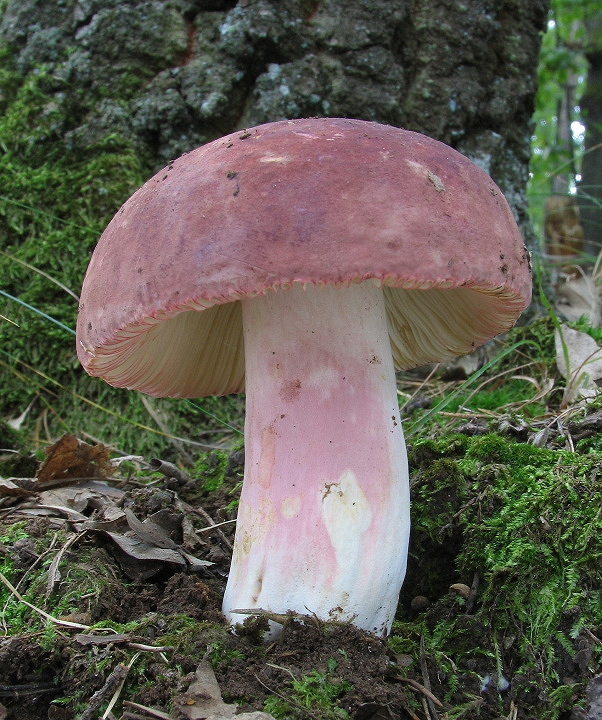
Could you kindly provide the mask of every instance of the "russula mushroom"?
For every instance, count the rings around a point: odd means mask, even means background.
[[[503,194],[485,172],[450,147],[419,134],[366,121],[324,118],[274,122],[231,134],[184,155],[156,174],[123,205],[103,234],[92,256],[83,286],[77,331],[77,354],[86,371],[116,386],[136,389],[153,396],[194,397],[246,392],[245,471],[232,564],[224,599],[224,613],[234,623],[245,618],[235,610],[257,608],[276,613],[290,611],[351,622],[380,636],[389,632],[405,572],[409,527],[408,469],[395,385],[395,370],[462,355],[511,327],[529,302],[531,284],[528,254]]]

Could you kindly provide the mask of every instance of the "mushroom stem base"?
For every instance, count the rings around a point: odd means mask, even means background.
[[[242,302],[246,364],[245,476],[239,509],[233,559],[223,605],[224,613],[234,623],[245,620],[236,610],[258,608],[274,613],[312,614],[323,620],[348,621],[379,636],[389,633],[406,567],[409,526],[408,471],[382,290],[370,281],[345,287],[305,287],[299,284]]]

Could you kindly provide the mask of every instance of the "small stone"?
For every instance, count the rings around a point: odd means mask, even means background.
[[[468,599],[470,592],[470,587],[463,583],[456,583],[451,585],[449,589],[453,592],[465,599]]]
[[[415,596],[412,600],[410,604],[411,609],[416,612],[421,612],[427,609],[431,605],[430,601],[427,597],[419,595],[420,596]]]

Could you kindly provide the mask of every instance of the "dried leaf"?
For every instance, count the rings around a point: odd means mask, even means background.
[[[181,554],[186,560],[189,566],[189,569],[193,571],[198,571],[202,568],[214,565],[214,563],[210,561],[202,560],[185,551],[180,550]]]
[[[45,490],[39,494],[40,504],[57,507],[63,507],[81,513],[91,509],[95,509],[105,504],[113,504],[123,495],[123,491],[116,489],[101,481],[92,481],[70,486]]]
[[[575,322],[582,316],[586,316],[593,327],[599,327],[602,317],[602,304],[598,290],[592,278],[584,274],[570,276],[558,284],[556,291],[556,308],[568,321]]]
[[[159,570],[158,562],[169,562],[196,571],[214,564],[209,561],[200,559],[189,553],[169,536],[172,532],[181,530],[183,514],[177,512],[161,509],[141,522],[130,509],[104,507],[99,519],[89,520],[77,528],[97,532],[113,540],[128,557],[139,563],[152,563],[145,574],[147,577]],[[130,568],[135,572],[137,568]]]
[[[108,448],[101,444],[93,446],[78,440],[74,435],[65,435],[46,450],[47,456],[37,472],[37,476],[40,483],[56,484],[56,480],[63,481],[71,479],[104,478],[109,477],[113,471],[110,460]]]
[[[130,536],[112,532],[104,531],[104,534],[111,538],[120,548],[124,552],[131,557],[137,560],[144,561],[153,561],[168,562],[183,566],[187,564],[185,559],[179,551],[150,545],[136,536]]]
[[[125,514],[129,527],[137,534],[139,538],[150,545],[156,546],[162,548],[178,550],[179,546],[169,537],[165,528],[155,522],[151,518],[147,518],[141,522],[130,509],[126,509]]]
[[[12,479],[0,478],[0,497],[11,497],[15,498],[20,497],[30,497],[33,493],[15,483]]]
[[[211,666],[207,661],[203,661],[197,668],[194,679],[186,692],[174,698],[174,704],[182,715],[189,720],[227,720],[235,717],[239,720],[274,720],[272,715],[262,712],[237,713],[237,704],[228,704],[223,701],[220,689]]]
[[[594,397],[599,391],[595,381],[602,378],[602,349],[590,335],[570,328],[566,325],[562,325],[555,335],[556,353],[556,360],[559,371],[567,381],[564,402],[568,404],[581,397]],[[565,354],[565,349],[568,357],[568,368]]]
[[[47,517],[60,518],[74,522],[87,520],[86,516],[76,511],[60,505],[56,506],[37,501],[18,505],[18,512],[21,514],[35,516],[43,516]]]
[[[103,481],[93,480],[66,487],[54,488],[40,492],[35,502],[22,502],[18,507],[18,512],[29,515],[39,515],[65,518],[73,522],[86,523],[89,519],[85,512],[102,508],[103,515],[107,516],[115,506],[115,501],[123,495],[123,491],[112,487]],[[124,511],[120,511],[122,518]]]

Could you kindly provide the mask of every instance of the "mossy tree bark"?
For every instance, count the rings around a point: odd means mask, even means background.
[[[370,119],[421,131],[456,147],[486,168],[507,195],[529,239],[525,196],[537,58],[549,0],[467,0],[461,4],[442,0],[346,0],[256,0],[130,0],[125,2],[89,0],[7,0],[0,24],[0,41],[23,76],[42,64],[52,72],[51,100],[59,126],[56,140],[81,153],[108,133],[134,138],[151,168],[219,135],[250,125],[282,118],[328,115]]]

